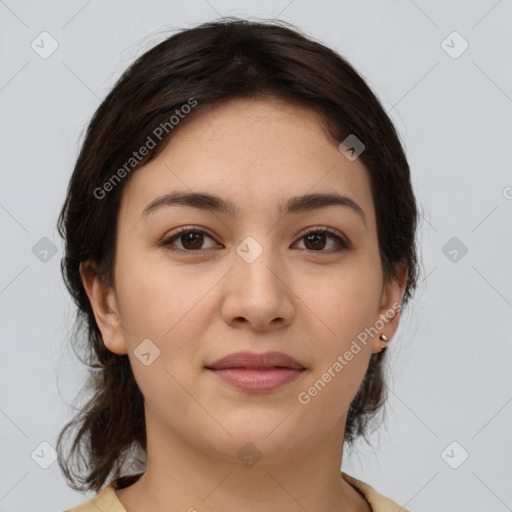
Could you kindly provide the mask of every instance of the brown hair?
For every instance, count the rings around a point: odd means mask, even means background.
[[[113,286],[117,220],[122,191],[130,178],[129,174],[109,188],[108,196],[98,192],[118,169],[124,168],[136,149],[143,146],[157,127],[165,125],[168,129],[155,146],[131,168],[131,173],[158,155],[172,135],[168,120],[180,108],[193,100],[197,106],[179,123],[184,124],[195,115],[230,99],[272,96],[311,108],[320,114],[330,135],[339,143],[353,133],[365,144],[365,150],[359,157],[370,173],[384,279],[397,277],[395,264],[406,262],[408,275],[402,304],[408,302],[416,285],[418,266],[415,240],[417,213],[407,160],[393,124],[364,80],[345,59],[330,49],[303,35],[294,27],[280,21],[258,22],[225,18],[176,33],[146,52],[128,68],[96,111],[90,123],[67,190],[67,195],[58,220],[58,231],[65,241],[65,253],[61,265],[64,281],[78,308],[74,345],[91,371],[85,389],[93,396],[62,429],[57,444],[59,464],[70,486],[78,490],[99,490],[110,479],[125,476],[128,470],[145,468],[146,444],[143,398],[133,376],[128,357],[112,353],[105,347],[79,273],[79,263],[89,261],[106,286]],[[372,354],[364,380],[349,409],[344,440],[350,444],[359,435],[365,435],[369,421],[382,406],[386,395],[382,371],[384,352]],[[71,434],[73,438],[68,455],[64,456],[65,440]],[[78,336],[83,327],[86,336]]]

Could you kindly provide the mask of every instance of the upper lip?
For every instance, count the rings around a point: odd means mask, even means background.
[[[206,368],[213,369],[244,368],[252,369],[280,367],[301,370],[305,369],[303,365],[290,356],[280,352],[272,351],[268,351],[263,353],[245,352],[236,352],[222,358],[206,366]]]

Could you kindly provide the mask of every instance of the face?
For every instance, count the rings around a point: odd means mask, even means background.
[[[107,347],[117,354],[128,354],[137,383],[144,396],[148,431],[180,440],[216,457],[235,460],[238,450],[250,441],[270,460],[285,460],[312,449],[326,439],[342,440],[347,411],[364,377],[371,354],[380,350],[380,332],[391,338],[397,326],[398,314],[389,319],[404,292],[397,281],[385,282],[382,274],[369,174],[359,159],[349,161],[322,129],[320,117],[312,111],[277,100],[235,100],[183,124],[157,158],[132,174],[124,190],[119,213],[115,270],[115,287],[106,291],[94,277],[82,276]],[[273,371],[284,383],[273,388],[242,389],[220,377],[221,372],[206,368],[222,357],[239,351],[258,353],[278,351],[294,358],[305,369],[298,371]],[[197,207],[199,203],[163,201],[148,208],[155,199],[174,192],[211,194],[232,205],[234,211]],[[341,201],[295,201],[287,211],[290,199],[313,194],[328,194],[342,197]]]

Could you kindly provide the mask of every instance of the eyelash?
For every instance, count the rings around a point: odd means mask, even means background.
[[[312,253],[325,253],[330,254],[340,252],[351,248],[351,244],[345,239],[339,235],[337,231],[327,227],[320,226],[318,227],[306,232],[299,237],[299,241],[312,234],[328,234],[331,238],[335,239],[339,247],[336,249],[315,251],[313,250],[303,249]],[[186,233],[203,234],[213,239],[212,235],[205,231],[191,227],[186,226],[181,228],[175,233],[169,237],[163,240],[160,244],[170,251],[186,253],[186,254],[191,255],[195,253],[200,253],[205,251],[204,249],[192,250],[180,249],[172,247],[171,244],[178,239],[182,234]]]

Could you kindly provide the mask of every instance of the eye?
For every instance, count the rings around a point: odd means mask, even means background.
[[[196,229],[188,227],[182,227],[172,236],[164,240],[161,244],[172,251],[193,252],[198,252],[203,243],[204,236],[212,240],[214,239],[203,230]],[[172,247],[175,241],[181,242],[182,248],[178,248]]]
[[[327,227],[320,227],[307,232],[301,236],[300,241],[304,240],[307,249],[309,249],[313,252],[339,252],[351,248],[350,243],[335,230]],[[323,250],[328,243],[325,241],[329,239],[334,240],[336,248],[328,250]]]
[[[321,227],[305,232],[299,239],[299,241],[305,240],[306,250],[313,252],[339,252],[351,248],[350,243],[342,236],[337,231],[327,227]],[[214,240],[206,231],[185,226],[181,228],[174,234],[161,242],[161,245],[172,251],[178,251],[187,253],[200,252],[203,247],[205,237]],[[328,250],[323,250],[328,244],[329,239],[333,240],[335,247]],[[179,242],[181,247],[174,247],[175,242]]]

